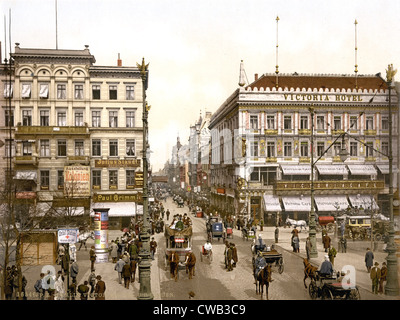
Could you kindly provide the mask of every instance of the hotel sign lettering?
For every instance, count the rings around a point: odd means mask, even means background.
[[[384,181],[322,181],[324,182],[314,182],[314,190],[355,190],[364,189],[373,190],[384,189]],[[288,181],[286,182],[276,182],[276,191],[288,191],[307,190],[311,189],[311,181]]]
[[[129,160],[95,160],[95,167],[107,168],[110,167],[140,167],[140,159],[131,159]]]
[[[284,94],[284,96],[285,100],[296,101],[321,101],[352,102],[362,102],[363,100],[362,96],[361,95],[351,94],[326,94],[306,93],[293,93],[289,94]]]

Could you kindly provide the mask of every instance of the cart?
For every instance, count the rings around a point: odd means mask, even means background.
[[[214,240],[212,239],[217,237],[218,241],[222,238],[225,243],[226,236],[226,232],[222,222],[219,222],[219,221],[218,217],[213,217],[209,218],[206,224],[208,239],[211,243]]]
[[[203,244],[201,251],[201,256],[200,254],[201,261],[203,261],[203,257],[207,258],[210,262],[213,260],[213,256],[212,249],[210,250],[206,250],[205,251],[204,246]]]
[[[318,218],[318,222],[316,226],[316,228],[317,232],[321,232],[324,228],[328,233],[333,233],[335,230],[335,221],[333,216],[319,216]]]
[[[256,235],[254,231],[250,229],[250,230],[244,227],[242,229],[242,236],[243,240],[255,239]]]
[[[192,251],[192,226],[189,226],[181,230],[174,229],[168,226],[165,226],[165,233],[164,231],[166,243],[165,256],[165,270],[167,270],[169,265],[168,256],[174,251],[178,253],[179,257],[179,269],[186,268],[185,263],[186,255]]]
[[[265,246],[261,252],[267,264],[270,264],[278,269],[278,274],[282,274],[284,270],[284,263],[282,254],[277,251],[273,246]],[[253,267],[254,269],[255,260],[258,253],[257,248],[256,250],[254,245],[252,248],[253,256],[252,261]]]
[[[359,291],[358,286],[354,285],[348,285],[344,286],[340,279],[336,274],[331,277],[321,277],[317,272],[317,280],[312,279],[309,288],[309,294],[312,300],[319,298],[323,300],[331,300],[335,299],[346,300],[360,300],[360,295]]]

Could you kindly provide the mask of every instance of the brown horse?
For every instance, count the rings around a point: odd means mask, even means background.
[[[260,270],[256,277],[256,294],[261,294],[261,299],[263,299],[264,285],[266,286],[266,299],[268,300],[268,293],[269,283],[272,281],[271,276],[271,268],[270,264],[267,264],[264,268]]]
[[[176,251],[172,251],[174,252],[169,253],[168,259],[170,266],[170,270],[171,278],[175,278],[175,281],[179,280],[178,279],[178,274],[179,260],[179,256],[177,252]]]
[[[305,288],[307,288],[307,286],[305,280],[308,278],[315,280],[316,280],[317,273],[315,272],[319,269],[317,267],[313,266],[312,265],[308,260],[309,259],[305,258],[303,259],[304,269],[304,274],[305,274],[303,282],[304,282]]]
[[[193,252],[188,252],[186,255],[185,259],[186,271],[189,275],[189,279],[192,279],[192,275],[193,277],[195,274],[195,270],[196,258]]]

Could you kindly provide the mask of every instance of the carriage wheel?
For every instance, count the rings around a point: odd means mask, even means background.
[[[382,239],[382,234],[378,233],[376,233],[374,237],[375,241],[381,241]]]
[[[327,227],[327,231],[330,233],[334,232],[334,224],[332,223],[328,223]]]
[[[318,288],[314,280],[311,280],[311,283],[309,285],[309,289],[308,287],[309,294],[312,300],[315,300],[318,296]]]
[[[348,294],[346,298],[349,300],[361,300],[361,295],[360,297],[359,289],[356,287],[352,289],[351,290]]]
[[[323,300],[333,300],[333,296],[331,290],[327,287],[323,287],[321,296]]]

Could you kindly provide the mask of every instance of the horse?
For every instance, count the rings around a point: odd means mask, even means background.
[[[290,226],[300,227],[302,231],[303,227],[306,229],[307,225],[307,224],[305,220],[295,220],[288,218],[286,219],[286,223],[289,227]]]
[[[303,281],[306,289],[307,287],[305,280],[308,278],[309,278],[316,281],[317,279],[317,272],[318,268],[314,266],[309,262],[307,258],[304,258],[303,260],[304,268],[304,279]]]
[[[170,266],[170,270],[171,278],[175,278],[175,281],[179,280],[178,279],[178,274],[179,260],[179,256],[177,252],[175,251],[174,251],[170,253],[169,252],[168,259]]]
[[[79,233],[78,238],[78,243],[80,243],[80,245],[78,250],[79,252],[83,244],[84,247],[85,245],[85,250],[87,250],[86,242],[88,238],[90,238],[94,240],[94,231],[86,231],[82,233]]]
[[[261,294],[261,299],[263,299],[264,285],[266,286],[266,298],[268,301],[268,293],[269,283],[272,281],[271,276],[271,268],[270,264],[267,264],[264,268],[259,271],[256,277],[256,295]]]
[[[188,252],[185,257],[186,273],[190,274],[189,275],[189,279],[192,279],[192,275],[193,277],[195,274],[195,270],[196,258],[193,252]]]

